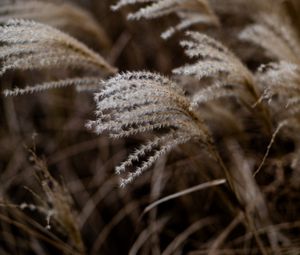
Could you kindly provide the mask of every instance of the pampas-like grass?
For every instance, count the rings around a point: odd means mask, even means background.
[[[206,78],[213,78],[214,80],[213,84],[207,88],[201,90],[193,96],[193,104],[196,105],[203,102],[222,97],[231,96],[235,95],[236,97],[244,95],[242,91],[237,91],[241,85],[245,91],[248,89],[250,93],[257,93],[256,90],[251,72],[247,69],[235,55],[220,43],[206,35],[196,32],[188,32],[187,34],[192,40],[181,41],[181,44],[185,49],[186,54],[191,58],[195,58],[199,59],[195,64],[191,64],[180,67],[173,70],[174,74],[189,76],[193,76],[200,80]]]
[[[21,89],[17,88],[12,90],[5,90],[4,95],[17,95],[36,92],[42,90],[73,85],[77,86],[94,83],[94,79],[92,80],[88,73],[96,73],[99,77],[104,74],[114,73],[115,69],[109,64],[98,54],[90,49],[85,45],[74,38],[50,26],[32,21],[20,20],[11,20],[0,27],[1,38],[0,55],[1,64],[0,75],[2,76],[10,71],[23,70],[53,70],[62,68],[66,70],[70,69],[85,70],[86,74],[84,77],[80,78],[49,82],[43,85],[31,86]]]
[[[18,0],[14,2],[0,3],[0,23],[3,24],[7,22],[11,19],[28,19],[47,24],[63,31],[66,31],[73,36],[87,42],[90,40],[98,44],[102,47],[109,47],[110,42],[104,30],[98,22],[94,19],[90,13],[81,8],[80,8],[73,4],[67,3],[59,4],[54,2],[48,1],[24,0]]]
[[[256,24],[250,25],[241,32],[240,39],[248,41],[261,47],[268,54],[279,62],[273,62],[266,65],[264,64],[260,67],[256,75],[256,79],[262,88],[263,92],[261,100],[266,99],[269,103],[274,115],[279,123],[278,125],[281,126],[284,120],[286,125],[290,119],[290,125],[295,126],[295,121],[298,122],[300,105],[299,100],[300,95],[299,84],[300,79],[299,72],[300,59],[299,56],[300,52],[299,39],[298,35],[284,11],[278,10],[277,12],[270,14],[264,13],[258,16]]]
[[[214,13],[210,6],[208,1],[204,0],[186,0],[180,1],[172,0],[152,1],[144,0],[140,1],[138,0],[134,1],[128,0],[120,0],[118,3],[112,6],[112,10],[118,10],[122,7],[129,5],[140,3],[150,2],[150,4],[145,7],[140,8],[137,12],[131,13],[127,16],[129,20],[138,20],[142,18],[151,19],[157,18],[163,16],[175,13],[179,17],[180,21],[176,26],[172,26],[161,34],[162,39],[166,39],[172,36],[176,32],[184,30],[194,25],[203,25],[217,26],[219,25],[219,21],[217,17]]]
[[[103,85],[104,89],[99,93],[95,94],[97,120],[88,122],[87,126],[92,129],[98,134],[108,132],[111,137],[118,138],[126,137],[160,129],[166,130],[166,133],[151,140],[130,155],[126,161],[116,168],[116,172],[119,174],[123,173],[128,168],[139,162],[142,158],[146,157],[141,166],[137,167],[134,171],[121,180],[121,186],[124,186],[147,169],[151,167],[158,159],[178,145],[192,141],[197,141],[205,143],[211,143],[211,138],[206,126],[196,113],[192,109],[188,98],[184,96],[184,93],[177,84],[165,77],[158,74],[147,72],[128,72],[117,76],[106,81]]]
[[[281,1],[255,1],[231,0],[225,5],[216,0],[119,0],[111,7],[115,12],[126,6],[136,8],[126,17],[133,20],[165,18],[169,15],[180,21],[161,34],[162,39],[170,38],[176,32],[190,29],[179,43],[185,50],[181,54],[176,48],[168,61],[178,60],[168,75],[153,71],[127,71],[116,74],[117,69],[80,40],[99,42],[99,47],[110,48],[110,41],[92,16],[71,3],[66,4],[38,1],[20,1],[0,4],[0,77],[3,84],[16,87],[1,90],[5,96],[15,96],[71,86],[94,93],[95,118],[87,122],[86,127],[95,134],[86,132],[82,124],[88,117],[73,119],[65,124],[57,120],[50,128],[69,131],[55,139],[46,142],[49,148],[45,153],[53,153],[69,134],[77,141],[82,136],[94,136],[92,140],[59,151],[49,162],[65,173],[64,178],[72,177],[68,184],[78,205],[83,207],[78,226],[70,198],[59,183],[49,173],[45,163],[32,154],[47,201],[40,206],[23,201],[17,208],[39,212],[47,216],[43,228],[54,239],[57,231],[62,230],[64,240],[69,237],[69,247],[83,253],[85,249],[80,234],[89,223],[87,235],[82,238],[92,245],[86,249],[96,255],[108,243],[110,231],[129,215],[131,224],[138,232],[128,247],[131,253],[152,254],[164,254],[192,252],[203,254],[221,254],[223,247],[238,254],[240,248],[246,254],[279,254],[283,250],[294,245],[296,255],[299,248],[294,244],[297,232],[282,230],[280,223],[290,221],[297,230],[297,203],[288,201],[299,194],[300,102],[299,38],[296,26],[289,18],[288,8],[281,5]],[[125,56],[143,58],[126,46],[138,37],[144,37],[144,31],[117,25],[107,16],[98,18],[113,28],[108,33],[113,38],[112,53],[108,59],[115,59],[121,70],[134,68],[123,65]],[[187,217],[173,220],[179,225],[171,229],[169,221],[160,219],[162,214],[170,214],[170,208],[161,204],[178,202]],[[87,100],[81,100],[81,96],[91,97],[93,93],[75,95],[80,98],[76,104],[67,103],[54,114],[64,115],[66,107],[73,115],[84,112],[83,106],[86,102],[89,113],[93,111]],[[14,110],[12,97],[4,98],[5,113],[10,121],[7,126],[15,126],[18,121]],[[150,187],[153,200],[137,221],[145,206],[145,198],[137,198],[143,190],[148,192],[150,174],[154,175]],[[110,208],[103,217],[93,213],[107,197]],[[113,166],[118,176],[107,179],[102,170]],[[18,151],[6,161],[7,169],[16,166]],[[115,178],[119,178],[119,185],[128,189],[114,193]],[[108,224],[104,225],[112,208],[119,211]],[[34,235],[34,249],[47,252]],[[216,223],[213,227],[196,218],[203,216]],[[153,51],[153,59],[164,63],[159,51]],[[105,136],[122,141],[108,145]],[[180,58],[185,53],[192,63],[185,63]],[[82,125],[83,133],[75,133],[76,125]],[[126,147],[127,141],[136,148],[133,152]],[[198,211],[190,216],[188,205]],[[22,135],[18,136],[15,148],[19,148]],[[197,242],[186,240],[192,233]],[[24,120],[26,132],[32,126]],[[4,171],[4,181],[12,177]],[[34,122],[43,119],[33,114]],[[135,44],[145,52],[143,44]],[[155,33],[150,32],[151,39],[155,40]],[[192,196],[200,190],[205,194]],[[35,85],[26,84],[33,78]],[[118,164],[125,153],[127,158]],[[116,34],[124,31],[116,41]],[[82,150],[86,152],[85,157],[81,157]],[[204,186],[213,190],[203,191]],[[111,158],[112,150],[117,157]],[[39,77],[30,77],[37,72]],[[12,238],[3,236],[12,243]],[[169,243],[170,237],[176,241]]]

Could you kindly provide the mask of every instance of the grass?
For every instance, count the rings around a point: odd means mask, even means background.
[[[220,1],[193,0],[148,2],[132,1],[71,1],[65,2],[21,1],[0,3],[0,59],[1,63],[0,144],[0,254],[165,254],[299,254],[300,142],[299,138],[300,124],[299,17],[300,6],[297,1],[246,1],[230,0],[225,5]]]

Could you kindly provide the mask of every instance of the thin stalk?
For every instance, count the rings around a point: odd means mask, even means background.
[[[268,253],[265,248],[259,236],[254,223],[252,218],[250,216],[248,210],[245,210],[244,212],[245,218],[247,222],[251,232],[253,233],[254,237],[259,249],[260,249],[262,255],[268,255]]]
[[[257,233],[254,223],[247,210],[242,208],[245,208],[243,201],[238,193],[236,192],[235,185],[234,177],[232,176],[230,171],[226,166],[224,162],[219,153],[213,144],[214,143],[209,143],[208,146],[210,152],[223,171],[225,175],[228,184],[229,184],[230,188],[233,192],[236,197],[237,200],[241,206],[240,210],[245,214],[245,218],[248,224],[247,224],[250,230],[253,234],[256,242],[260,250],[262,255],[267,255],[266,249],[265,249],[262,242]]]
[[[265,125],[267,133],[271,136],[272,132],[272,124],[270,114],[268,110],[263,104],[260,103],[256,105],[259,109],[258,113],[262,121]],[[250,80],[245,80],[246,86],[252,95],[256,103],[257,102],[259,101],[261,97],[257,91],[258,91],[255,84],[253,80],[252,79]],[[250,109],[253,113],[253,107],[252,107]],[[256,112],[255,110],[254,112]]]

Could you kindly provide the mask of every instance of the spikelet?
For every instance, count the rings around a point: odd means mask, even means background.
[[[281,62],[271,63],[260,67],[256,77],[258,81],[264,89],[262,99],[267,100],[272,108],[274,113],[274,115],[277,119],[281,120],[294,118],[300,114],[300,69],[298,65],[289,62],[279,61]]]
[[[298,36],[289,20],[285,17],[279,13],[275,13],[269,14],[264,13],[259,16],[256,24],[251,25],[247,27],[240,33],[239,38],[243,40],[251,42],[261,47],[275,59],[282,60],[295,63],[299,62],[300,49]]]
[[[77,7],[73,4],[63,3],[58,3],[28,0],[19,0],[15,2],[0,3],[0,24],[6,23],[10,19],[28,19],[47,24],[63,31],[67,31],[71,35],[84,41],[92,41],[98,44],[102,47],[106,47],[110,45],[108,37],[102,27],[89,13],[81,8]]]
[[[273,112],[274,119],[276,119],[279,127],[284,123],[294,123],[293,119],[297,120],[297,113],[299,117],[300,110],[299,97],[300,96],[299,89],[300,76],[299,69],[299,56],[300,52],[299,39],[294,27],[288,17],[283,8],[277,8],[271,13],[262,13],[256,18],[257,23],[248,27],[240,33],[240,39],[254,43],[262,48],[273,58],[279,62],[261,66],[256,76],[257,81],[264,91],[260,101],[264,99],[268,100],[269,105]]]
[[[35,151],[29,150],[31,156],[30,158],[35,165],[36,173],[38,179],[45,197],[42,199],[44,211],[48,211],[47,216],[47,224],[46,228],[50,229],[52,224],[58,225],[65,235],[69,236],[70,244],[80,252],[80,254],[85,254],[84,247],[78,226],[76,216],[73,209],[73,201],[67,189],[54,179],[52,175],[51,175],[45,162],[36,156]],[[21,209],[27,208],[27,204],[22,204]]]
[[[181,41],[181,44],[185,49],[186,54],[191,58],[197,58],[197,63],[186,65],[173,70],[173,73],[179,75],[186,75],[194,77],[200,80],[206,78],[210,78],[214,80],[211,85],[206,88],[199,90],[199,92],[194,94],[193,104],[197,104],[222,97],[233,96],[242,96],[245,89],[249,92],[254,99],[258,96],[254,85],[252,73],[242,64],[238,58],[223,45],[207,35],[197,32],[187,32],[187,34],[190,38],[190,40]]]
[[[24,88],[15,88],[11,90],[5,89],[7,90],[3,90],[3,94],[6,96],[15,96],[29,94],[36,93],[51,89],[62,88],[70,86],[76,86],[77,91],[86,91],[90,89],[90,87],[93,91],[96,87],[98,88],[101,83],[102,79],[98,77],[86,77],[88,78],[82,77],[84,78],[74,78],[66,79],[55,81],[45,82],[41,84],[37,84],[33,86],[27,86]]]
[[[102,57],[74,38],[56,29],[46,25],[32,21],[18,20],[12,20],[0,27],[1,38],[0,55],[1,66],[0,75],[4,75],[7,71],[26,70],[48,70],[61,68],[65,69],[76,69],[85,70],[86,77],[69,80],[64,80],[37,86],[36,89],[33,87],[28,87],[24,89],[11,91],[5,91],[5,95],[14,95],[34,92],[51,88],[67,86],[72,84],[77,85],[87,85],[89,73],[100,75],[114,73],[115,69],[108,64]],[[94,83],[94,76],[93,78],[91,82]]]
[[[116,4],[112,5],[111,8],[114,11],[119,10],[119,9],[128,5],[133,5],[139,3],[143,3],[156,2],[156,0],[119,0]]]
[[[184,30],[193,25],[201,24],[217,26],[220,24],[217,17],[213,12],[206,0],[161,0],[157,1],[141,0],[120,0],[118,3],[112,6],[112,10],[117,10],[124,6],[131,4],[152,2],[150,4],[140,9],[137,12],[128,14],[128,19],[133,20],[138,20],[142,18],[151,19],[160,17],[174,13],[179,17],[180,21],[175,27],[171,27],[161,34],[162,38],[166,39],[172,36],[176,31],[180,31]]]
[[[295,144],[295,159],[299,153],[299,141],[298,136],[294,133],[299,133],[300,129],[300,66],[299,57],[300,51],[299,40],[299,36],[294,25],[289,18],[289,14],[285,12],[285,8],[278,3],[270,4],[274,7],[273,11],[266,11],[262,12],[255,18],[256,23],[245,28],[239,35],[239,39],[255,44],[264,50],[267,56],[271,57],[271,59],[279,62],[272,62],[266,65],[262,64],[255,76],[256,82],[261,88],[263,94],[258,102],[265,100],[268,102],[268,109],[272,118],[272,124],[277,127],[273,130],[271,138],[260,164],[254,174],[255,175],[261,171],[263,166],[267,163],[267,158],[272,156],[270,152],[272,147],[275,142],[275,138],[279,135],[285,139],[291,139]]]
[[[147,72],[127,72],[129,73],[120,74],[104,82],[104,89],[99,93],[94,94],[97,108],[97,117],[95,121],[91,121],[86,125],[98,134],[107,133],[114,138],[120,138],[163,129],[165,133],[151,140],[128,157],[128,159],[116,168],[116,173],[120,174],[137,165],[133,163],[140,163],[140,165],[121,179],[121,186],[125,186],[147,169],[151,167],[156,160],[173,149],[177,145],[185,143],[192,140],[204,143],[211,143],[211,139],[208,130],[203,122],[190,107],[190,102],[178,85],[169,79],[158,74]]]

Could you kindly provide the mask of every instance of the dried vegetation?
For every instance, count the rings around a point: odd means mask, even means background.
[[[300,213],[300,19],[300,5],[297,0],[273,1],[219,0],[135,0],[103,1],[31,1],[20,0],[0,2],[0,76],[2,96],[0,111],[0,165],[1,171],[0,254],[194,254],[299,254]]]

